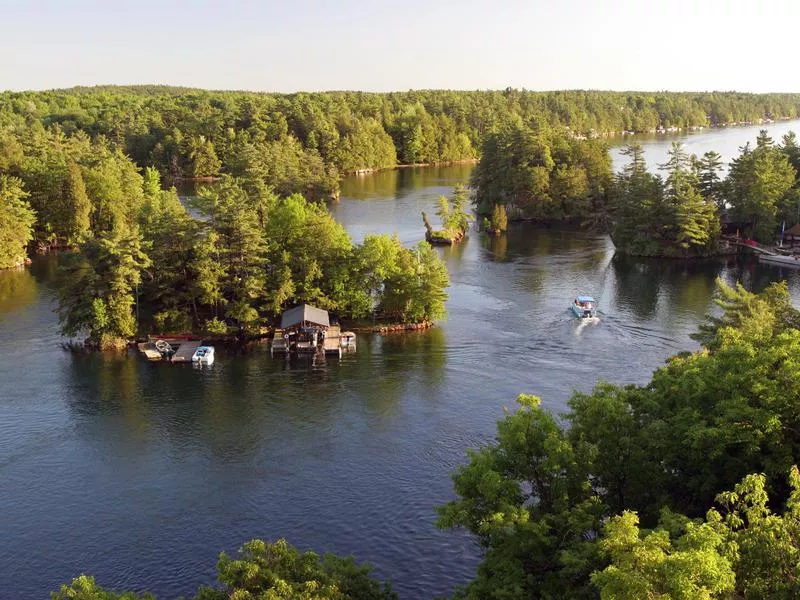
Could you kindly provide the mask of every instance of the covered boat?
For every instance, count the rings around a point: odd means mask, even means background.
[[[576,318],[595,318],[596,314],[595,301],[593,297],[589,296],[578,296],[570,307],[570,310]]]
[[[196,363],[209,365],[213,364],[214,360],[214,346],[199,346],[195,351],[191,359],[193,363]]]

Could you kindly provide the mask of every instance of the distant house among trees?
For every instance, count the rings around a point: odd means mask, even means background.
[[[800,246],[800,222],[786,231],[785,232],[783,238],[783,245],[786,246],[793,247]]]

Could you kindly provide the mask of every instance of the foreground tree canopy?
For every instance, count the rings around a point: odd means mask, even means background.
[[[575,394],[565,415],[566,429],[531,396],[519,397],[520,408],[499,422],[496,442],[469,454],[470,461],[453,477],[458,498],[440,509],[440,526],[467,528],[486,551],[475,580],[457,595],[466,598],[664,598],[792,598],[800,594],[797,557],[800,553],[800,482],[795,465],[800,458],[800,370],[796,358],[800,349],[800,313],[790,306],[786,284],[774,284],[760,296],[719,282],[723,316],[710,321],[699,334],[707,348],[671,359],[646,386],[598,385],[592,394]]]
[[[217,565],[219,587],[201,586],[193,599],[197,600],[396,600],[397,596],[388,584],[378,582],[370,577],[371,568],[367,565],[359,565],[350,557],[344,558],[329,554],[321,558],[313,552],[301,553],[282,539],[270,544],[260,540],[252,540],[240,548],[237,558],[230,558],[223,552]],[[93,578],[84,575],[75,579],[68,585],[63,585],[59,591],[51,594],[51,600],[155,600],[154,596],[146,593],[141,596],[130,592],[118,593],[106,590],[97,585]]]

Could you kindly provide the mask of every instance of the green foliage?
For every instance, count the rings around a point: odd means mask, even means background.
[[[217,175],[222,165],[216,154],[213,143],[204,136],[200,135],[189,140],[188,147],[188,157],[191,162],[191,175],[194,177],[208,177]]]
[[[211,318],[205,322],[204,328],[208,333],[215,334],[223,334],[227,333],[227,328],[224,322],[216,318]]]
[[[717,499],[721,515],[714,510],[709,511],[708,520],[714,522],[723,519],[730,549],[729,554],[733,557],[736,574],[737,588],[743,598],[784,599],[796,598],[800,593],[800,475],[796,466],[792,466],[789,475],[789,496],[782,516],[769,508],[765,476],[758,474],[749,474],[731,491],[720,494]]]
[[[300,552],[282,539],[272,543],[256,540],[249,541],[240,549],[235,559],[222,553],[217,564],[218,579],[222,589],[201,586],[194,598],[199,600],[398,600],[388,583],[376,581],[370,577],[371,566],[357,564],[353,558],[326,554],[321,558],[313,552]],[[156,600],[151,594],[138,595],[130,592],[120,594],[104,590],[96,585],[93,578],[83,575],[51,594],[51,600]]]
[[[600,589],[601,598],[631,599],[646,598],[718,598],[785,599],[796,598],[800,591],[800,475],[795,465],[789,471],[789,495],[783,514],[770,510],[765,476],[758,474],[748,474],[730,491],[721,492],[716,499],[718,506],[707,511],[705,521],[691,520],[664,510],[659,527],[650,533],[640,532],[636,514],[626,511],[608,521],[599,544],[612,563],[604,569],[592,574],[592,582]]]
[[[474,220],[474,216],[465,210],[468,202],[469,192],[465,186],[457,184],[454,189],[453,196],[450,200],[444,196],[440,196],[436,213],[440,220],[442,229],[438,231],[433,230],[425,213],[421,213],[426,229],[426,238],[429,242],[452,243],[463,238]]]
[[[439,527],[464,527],[474,535],[485,551],[485,558],[475,578],[459,597],[466,598],[509,598],[530,597],[553,598],[591,598],[593,594],[588,584],[589,573],[597,567],[597,547],[590,541],[593,531],[599,531],[605,509],[597,492],[590,484],[585,457],[569,440],[554,418],[540,408],[538,398],[522,395],[518,399],[520,409],[498,422],[497,443],[469,453],[470,462],[454,475],[455,488],[459,498],[439,508]]]
[[[270,298],[270,308],[277,314],[285,304],[311,303],[325,309],[340,310],[346,307],[350,273],[347,267],[352,250],[352,243],[346,231],[322,205],[310,203],[299,195],[281,199],[271,208],[266,225],[266,236],[269,241],[269,250],[267,258],[274,276],[268,288],[280,292]]]
[[[69,585],[63,584],[58,592],[52,592],[50,596],[52,600],[155,600],[155,597],[148,593],[140,595],[130,592],[118,593],[107,591],[96,585],[94,578],[86,575],[81,575],[73,580]]]
[[[135,291],[140,282],[143,270],[150,266],[150,260],[141,248],[141,235],[138,230],[127,231],[117,229],[85,241],[81,248],[81,253],[68,256],[62,272],[59,293],[59,318],[62,334],[73,336],[85,331],[93,341],[103,347],[119,347],[120,342],[135,335],[137,326],[134,310],[136,299]]]
[[[743,148],[739,157],[732,161],[727,184],[728,198],[735,216],[750,223],[751,234],[754,239],[764,242],[774,242],[777,230],[777,218],[782,205],[790,199],[790,192],[797,178],[797,172],[789,161],[789,157],[772,143],[766,136],[762,135],[756,148],[751,150],[748,145]]]
[[[87,194],[80,168],[75,162],[70,162],[67,167],[66,175],[63,181],[60,200],[61,204],[55,218],[60,225],[68,245],[79,242],[89,233],[92,204]]]
[[[403,248],[395,238],[368,238],[363,247],[354,247],[347,233],[322,204],[309,202],[299,195],[278,197],[256,179],[240,180],[224,175],[219,182],[202,189],[193,206],[204,215],[199,221],[191,218],[173,190],[161,190],[158,172],[148,168],[140,181],[138,224],[127,230],[124,218],[116,228],[85,240],[79,253],[68,259],[67,273],[61,283],[60,311],[63,334],[74,335],[85,330],[100,345],[116,346],[136,332],[137,324],[130,307],[135,304],[141,330],[173,331],[204,330],[225,333],[230,325],[246,334],[255,333],[289,306],[308,302],[342,316],[358,318],[370,315],[404,321],[428,321],[443,317],[448,273],[439,257],[426,245],[413,249]]]
[[[475,201],[479,214],[490,214],[495,205],[504,205],[523,217],[539,220],[555,220],[586,219],[590,212],[605,211],[605,199],[611,176],[610,161],[605,146],[594,140],[578,140],[566,133],[550,129],[538,120],[533,128],[518,121],[513,121],[488,134],[482,147],[482,159],[473,172],[471,185],[475,191]]]
[[[720,317],[706,316],[706,322],[700,325],[699,331],[691,337],[703,344],[707,348],[716,350],[722,343],[721,331],[727,328],[732,328],[742,332],[747,338],[755,340],[768,339],[781,332],[793,329],[800,329],[800,312],[792,306],[786,282],[776,282],[767,287],[760,295],[747,291],[739,282],[733,287],[727,285],[722,279],[718,278],[716,282],[717,297],[714,302],[724,311]]]
[[[10,268],[23,264],[25,257],[25,247],[32,238],[32,228],[36,218],[34,212],[25,199],[28,195],[24,190],[22,182],[16,178],[0,175],[0,269]]]
[[[446,267],[438,255],[428,243],[423,241],[418,243],[416,247],[410,249],[403,247],[398,248],[394,268],[389,270],[391,274],[383,283],[383,292],[377,303],[377,312],[393,320],[401,322],[416,322],[431,321],[443,318],[445,314],[445,303],[447,296],[445,289],[450,283]]]
[[[505,232],[507,230],[508,220],[506,208],[504,204],[498,204],[493,207],[492,212],[491,221],[489,221],[489,229],[494,232],[499,233]]]
[[[327,555],[322,560],[313,552],[301,553],[282,539],[271,544],[260,540],[253,540],[241,547],[237,559],[232,559],[223,552],[217,565],[218,579],[225,589],[200,588],[195,600],[225,600],[229,598],[240,600],[258,599],[283,600],[391,600],[398,598],[388,584],[380,583],[369,577],[371,567],[357,565],[353,559]]]
[[[628,254],[647,256],[692,256],[713,254],[717,246],[720,230],[718,207],[714,198],[705,196],[699,191],[701,184],[698,174],[696,158],[687,156],[681,144],[675,142],[669,154],[671,159],[661,168],[667,172],[666,180],[647,171],[642,148],[638,145],[627,146],[622,152],[632,160],[616,177],[610,203],[613,226],[611,235],[617,249]]]
[[[271,188],[279,197],[299,193],[311,201],[339,196],[339,173],[392,166],[401,163],[437,163],[482,157],[473,182],[479,214],[489,216],[497,203],[505,205],[511,217],[552,221],[575,220],[605,231],[610,227],[608,197],[612,179],[610,157],[598,134],[672,127],[683,128],[798,116],[800,96],[787,94],[567,92],[489,91],[482,92],[424,91],[384,94],[345,92],[281,95],[146,86],[142,87],[106,87],[0,94],[0,173],[22,178],[36,216],[35,238],[41,248],[79,243],[82,238],[136,223],[143,204],[140,170],[153,166],[163,175],[186,177],[234,176]],[[727,197],[738,216],[751,221],[758,237],[768,239],[782,219],[790,225],[800,220],[800,189],[796,184],[786,190],[787,164],[797,170],[799,153],[794,138],[788,137],[779,148],[762,139],[765,157],[734,174],[739,192],[718,184],[718,159],[709,156],[697,162],[699,195],[721,207]],[[665,218],[667,247],[660,236],[644,230],[622,244],[635,253],[669,253],[680,255],[709,252],[705,234],[711,213],[695,217],[702,204],[691,194]]]
[[[606,524],[600,546],[601,550],[610,556],[611,564],[602,571],[592,573],[592,582],[600,589],[600,597],[604,600],[638,600],[643,598],[654,599],[697,600],[727,597],[734,588],[735,577],[730,561],[723,556],[722,551],[725,539],[715,526],[705,523],[698,525],[688,523],[684,534],[673,543],[667,530],[659,529],[642,536],[638,527],[638,517],[633,513],[627,511],[613,518]]]
[[[716,152],[710,151],[705,153],[700,159],[696,159],[695,164],[695,169],[697,173],[698,183],[698,190],[705,200],[716,204],[719,209],[724,209],[725,201],[722,181],[719,175],[723,165],[722,157]]]

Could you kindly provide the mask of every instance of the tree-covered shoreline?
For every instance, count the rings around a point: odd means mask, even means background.
[[[415,91],[384,94],[341,92],[285,95],[158,88],[99,88],[44,92],[4,92],[0,96],[0,196],[4,209],[0,225],[0,267],[11,267],[25,261],[25,251],[75,250],[61,294],[62,331],[71,335],[86,330],[95,344],[115,346],[136,334],[154,330],[256,331],[290,303],[312,302],[346,317],[380,316],[397,322],[430,321],[442,315],[446,270],[425,245],[410,250],[389,239],[370,239],[355,247],[320,202],[338,195],[340,177],[346,172],[395,166],[401,163],[435,163],[480,159],[471,182],[479,215],[493,215],[486,228],[500,232],[508,219],[526,218],[549,223],[571,222],[610,231],[620,251],[642,255],[714,255],[720,210],[726,200],[751,224],[756,238],[767,238],[779,218],[791,215],[798,188],[796,174],[799,153],[792,137],[777,148],[766,138],[734,164],[724,186],[714,179],[713,165],[678,157],[665,180],[641,173],[640,164],[614,177],[606,143],[595,137],[604,131],[694,126],[798,116],[800,95],[502,91],[494,92]],[[198,207],[204,219],[193,220],[163,183],[166,177],[215,178]],[[444,235],[429,239],[449,241],[465,235],[468,222],[462,192],[452,215],[440,207]]]
[[[633,143],[621,151],[631,160],[621,171],[613,175],[607,146],[599,140],[578,140],[538,120],[527,124],[518,119],[488,134],[481,149],[482,159],[472,173],[470,184],[477,213],[486,219],[485,228],[491,232],[500,229],[492,221],[503,222],[503,211],[510,220],[527,220],[549,224],[574,224],[609,233],[618,252],[634,256],[669,258],[698,258],[730,253],[731,249],[721,242],[722,220],[734,225],[739,236],[771,245],[777,239],[781,223],[787,229],[800,222],[800,145],[794,132],[789,132],[777,143],[762,129],[752,149],[749,143],[740,148],[740,155],[732,161],[728,175],[723,179],[721,155],[709,150],[701,157],[687,154],[681,142],[673,142],[667,163],[658,166],[663,175],[648,171],[642,146]]]

